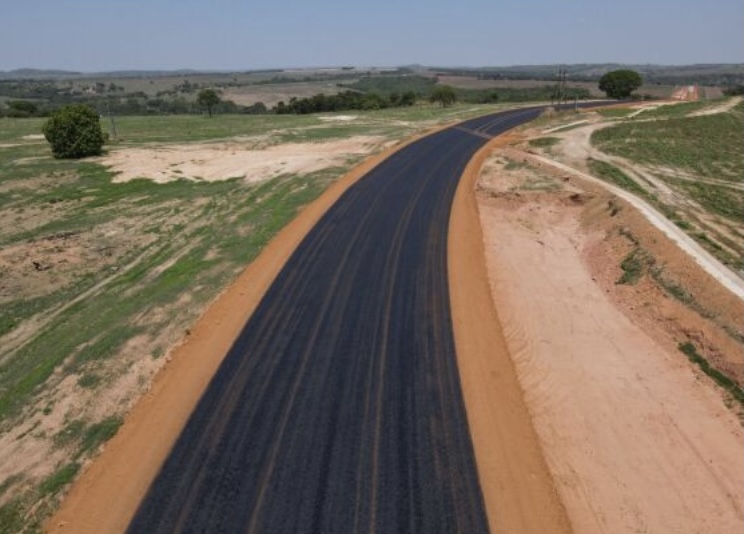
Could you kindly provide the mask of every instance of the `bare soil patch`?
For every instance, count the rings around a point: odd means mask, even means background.
[[[681,341],[693,341],[710,361],[741,377],[743,347],[722,328],[740,323],[740,302],[705,273],[630,206],[597,187],[502,150],[488,163],[481,178],[478,195],[491,287],[508,347],[549,467],[576,534],[644,532],[739,532],[744,525],[744,456],[744,433],[730,400],[676,348]],[[623,272],[619,265],[635,245],[646,249],[663,265],[667,275],[689,291],[714,317],[703,315],[667,294],[651,276],[645,276],[635,285],[616,284]]]
[[[164,183],[184,178],[209,181],[225,180],[238,177],[250,182],[267,180],[283,174],[305,174],[347,163],[348,159],[370,153],[382,146],[385,139],[379,136],[356,136],[346,139],[313,143],[290,143],[271,146],[261,146],[261,139],[250,139],[239,142],[175,145],[168,145],[140,148],[126,148],[114,150],[99,161],[118,173],[114,182],[124,182],[138,178],[147,178],[159,183]]]

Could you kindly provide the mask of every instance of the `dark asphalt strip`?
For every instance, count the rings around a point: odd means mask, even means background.
[[[539,115],[539,108],[506,112],[468,121],[413,143],[383,162],[344,194],[311,231],[286,264],[227,355],[130,524],[128,534],[208,533],[291,534],[488,533],[488,528],[459,381],[450,314],[447,272],[447,234],[452,198],[465,165],[488,138]]]

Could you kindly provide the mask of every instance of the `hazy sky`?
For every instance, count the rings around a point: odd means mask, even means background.
[[[744,62],[744,0],[283,0],[0,0],[0,71],[26,67],[91,71],[133,69],[245,69],[314,66],[393,66],[416,63],[428,65],[494,65],[607,62],[684,64],[691,63]]]

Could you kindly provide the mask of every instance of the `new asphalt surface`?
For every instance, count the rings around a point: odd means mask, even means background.
[[[422,139],[397,152],[350,188],[313,228],[284,267],[224,360],[129,526],[128,534],[300,534],[488,533],[488,528],[460,386],[450,314],[447,265],[447,237],[451,202],[461,174],[474,153],[491,137],[538,116],[541,110],[533,108],[506,112],[471,120]]]

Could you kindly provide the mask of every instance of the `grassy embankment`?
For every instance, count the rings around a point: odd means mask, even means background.
[[[589,160],[589,166],[594,174],[650,201],[668,217],[720,260],[734,269],[742,269],[742,249],[741,215],[744,211],[744,200],[741,187],[744,183],[744,162],[741,156],[741,148],[744,135],[744,106],[740,103],[730,112],[699,116],[688,116],[709,106],[704,101],[664,107],[642,113],[638,118],[655,120],[629,121],[595,132],[592,137],[593,144],[601,150],[644,166],[682,198],[691,200],[697,207],[691,208],[682,203],[671,205],[660,200],[660,196],[648,191],[617,167],[603,161]],[[649,274],[665,292],[709,320],[717,322],[715,310],[706,309],[687,289],[668,276],[652,255],[630,236],[625,236],[635,243],[633,250],[625,257],[620,266],[623,272],[617,284],[636,284],[644,274]],[[690,340],[679,344],[679,348],[739,404],[744,403],[744,394],[736,382],[709,363]],[[739,327],[723,324],[723,329],[734,339],[741,342]]]
[[[744,161],[741,156],[741,148],[744,135],[744,106],[740,103],[730,112],[693,117],[687,114],[704,108],[706,104],[698,102],[673,106],[665,106],[642,114],[643,119],[653,118],[658,120],[629,121],[595,132],[592,137],[593,144],[602,151],[625,158],[646,168],[682,198],[688,198],[699,206],[700,210],[686,209],[684,205],[664,205],[655,195],[643,194],[656,203],[662,211],[721,261],[735,269],[742,269],[742,249],[741,215],[744,211],[744,198],[741,193],[744,182]],[[602,162],[594,162],[593,169],[600,176],[636,193],[642,188],[620,170]]]

